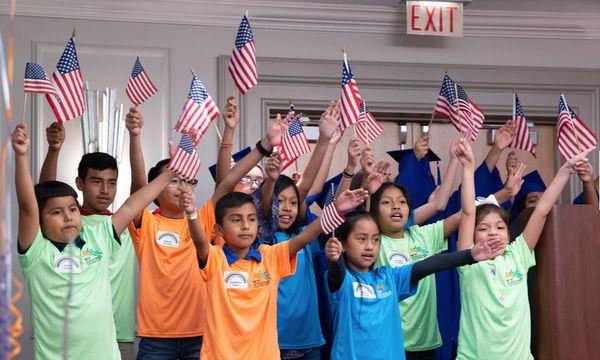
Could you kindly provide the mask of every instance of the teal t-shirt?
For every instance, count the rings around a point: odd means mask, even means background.
[[[441,346],[442,342],[437,319],[437,304],[435,275],[430,275],[419,281],[417,294],[400,302],[400,310],[402,321],[402,328],[404,335],[404,346],[407,351],[421,351],[433,349]],[[443,220],[432,224],[420,227],[416,225],[410,227],[405,233],[405,237],[401,239],[395,239],[382,234],[381,238],[380,251],[375,266],[378,267],[382,266],[399,267],[420,261],[447,249],[447,242],[444,238]]]
[[[458,268],[461,294],[461,312],[457,359],[467,360],[484,359],[497,359],[526,360],[533,359],[530,349],[531,331],[530,311],[528,297],[527,277],[528,269],[536,264],[534,251],[530,249],[521,234],[516,240],[507,246],[504,254],[493,259]]]
[[[112,296],[113,315],[116,327],[117,341],[122,342],[134,342],[135,338],[135,328],[134,317],[135,309],[134,288],[135,254],[133,244],[128,230],[126,228],[121,235],[121,246],[119,251],[113,253],[110,259],[109,267]],[[93,214],[95,215],[82,216],[83,225],[88,224],[92,225],[100,223],[110,216]],[[106,239],[107,242],[113,241],[112,236]]]
[[[63,358],[63,342],[65,303],[67,297],[70,269],[73,269],[72,296],[69,308],[68,347],[68,359],[120,359],[112,313],[111,291],[109,277],[109,264],[111,256],[120,248],[119,242],[115,239],[111,218],[107,216],[104,221],[94,225],[84,224],[78,238],[73,245],[56,244],[45,238],[40,230],[27,252],[18,255],[23,272],[28,284],[32,305],[34,332],[34,351],[36,359],[59,360]]]

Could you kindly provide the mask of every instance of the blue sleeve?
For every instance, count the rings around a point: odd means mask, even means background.
[[[417,290],[418,286],[418,282],[417,282],[411,286],[410,281],[413,264],[403,266],[394,268],[390,267],[385,267],[390,274],[394,282],[399,302],[400,301],[409,297],[415,294]]]

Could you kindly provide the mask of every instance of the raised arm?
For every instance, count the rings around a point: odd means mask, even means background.
[[[526,242],[529,248],[533,250],[537,244],[547,217],[549,213],[558,199],[564,187],[567,183],[570,177],[575,171],[575,167],[583,167],[587,161],[586,156],[596,147],[593,147],[581,153],[563,164],[548,187],[543,193],[538,202],[531,216],[528,221],[523,233]]]
[[[313,184],[318,171],[321,165],[330,140],[333,136],[338,127],[340,115],[339,102],[335,103],[332,101],[321,117],[319,125],[319,137],[316,146],[306,167],[301,180],[297,185],[299,193],[299,203],[303,202]]]
[[[194,192],[192,188],[182,183],[182,185],[180,185],[181,193],[179,197],[179,206],[185,211],[191,236],[196,250],[197,258],[204,264],[206,264],[210,247],[210,240],[206,235],[202,227],[201,221],[198,219]]]
[[[322,232],[321,217],[306,227],[304,231],[289,241],[289,247],[290,257],[295,256],[298,251],[317,237]],[[364,202],[368,196],[368,192],[363,189],[358,189],[352,191],[348,190],[336,198],[333,203],[338,212],[341,213],[355,208]]]
[[[494,194],[498,203],[501,204],[514,198],[518,192],[519,192],[524,181],[523,178],[524,172],[526,168],[526,165],[521,163],[511,168],[506,182],[503,188]]]
[[[424,223],[429,219],[438,213],[444,211],[446,207],[453,188],[458,167],[459,162],[455,154],[455,149],[457,145],[457,141],[453,141],[450,150],[450,162],[441,184],[435,195],[434,195],[432,200],[414,210],[414,223],[420,225]]]
[[[475,226],[475,214],[476,210],[475,201],[474,166],[474,160],[472,150],[470,145],[465,139],[461,139],[457,147],[457,157],[463,166],[462,175],[461,206],[459,232],[457,247],[460,250],[470,249],[473,245]]]
[[[55,122],[46,128],[46,137],[48,144],[48,150],[40,173],[39,182],[42,182],[52,180],[56,180],[58,159],[60,150],[65,139],[65,131],[64,127],[61,123]]]
[[[130,193],[132,194],[142,187],[146,185],[147,181],[145,169],[144,160],[141,143],[141,131],[144,124],[144,119],[137,106],[130,108],[129,112],[126,116],[126,125],[130,138],[130,148],[129,153],[130,157],[131,177],[131,184]]]
[[[515,126],[513,120],[508,120],[501,128],[497,130],[495,137],[494,142],[485,159],[486,166],[490,172],[494,170],[501,155],[503,150],[511,145],[515,132]]]
[[[585,204],[593,205],[598,209],[598,195],[594,184],[593,173],[593,169],[592,165],[588,161],[582,166],[575,166],[575,169],[583,185],[583,199]]]
[[[328,262],[328,275],[327,279],[329,292],[333,294],[341,287],[346,273],[346,269],[342,255],[342,250],[343,248],[341,242],[336,238],[332,237],[326,242],[325,251]]]
[[[337,131],[330,140],[321,164],[314,181],[308,193],[307,197],[321,192],[324,185],[327,179],[330,169],[333,156],[337,145],[341,138],[341,131]],[[304,177],[299,181],[301,182],[303,181]]]
[[[359,161],[362,151],[360,147],[360,141],[357,139],[351,139],[348,145],[347,150],[347,154],[348,158],[346,166],[343,171],[344,173],[341,180],[337,190],[336,195],[342,193],[350,188],[353,179],[356,174]]]
[[[19,124],[12,133],[12,145],[15,152],[15,184],[19,209],[18,230],[17,240],[20,250],[25,251],[30,247],[34,240],[40,227],[39,220],[39,211],[34,190],[34,186],[29,167],[28,158],[30,146],[30,139],[25,124]]]
[[[259,163],[263,156],[269,156],[269,154],[262,154],[256,147],[240,160],[236,164],[225,176],[222,181],[218,184],[212,197],[213,202],[215,203],[226,194],[232,191],[241,178],[247,174],[251,169]],[[287,131],[289,119],[289,115],[284,119],[278,114],[274,122],[267,132],[266,136],[259,142],[260,146],[266,151],[270,153],[275,145],[280,144],[282,135],[286,130]]]
[[[112,217],[112,223],[115,230],[119,236],[126,228],[129,223],[142,213],[143,209],[153,201],[169,183],[172,178],[176,175],[165,167],[162,173],[156,178],[154,180],[131,195]]]
[[[282,164],[280,158],[278,154],[277,154],[268,158],[265,163],[265,171],[267,176],[263,184],[261,196],[262,205],[262,214],[259,214],[264,218],[266,218],[271,209],[272,198],[274,193],[274,187],[277,180],[281,172],[281,168]]]
[[[229,96],[224,110],[222,114],[225,125],[222,141],[221,141],[219,150],[216,171],[215,188],[217,187],[231,168],[231,163],[233,140],[235,129],[239,122],[239,110],[234,96]]]

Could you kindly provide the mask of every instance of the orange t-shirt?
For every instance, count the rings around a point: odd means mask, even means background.
[[[274,246],[262,245],[257,249],[261,256],[261,262],[251,259],[239,259],[229,265],[223,249],[217,246],[210,247],[207,263],[201,272],[208,291],[208,300],[206,316],[206,329],[201,352],[201,360],[224,359],[239,360],[243,359],[280,360],[280,355],[277,336],[277,298],[279,281],[295,272],[296,257],[290,258],[288,241]]]
[[[137,308],[138,336],[165,338],[202,336],[204,332],[204,325],[207,294],[206,287],[199,271],[196,250],[190,235],[186,218],[172,219],[144,210],[140,229],[135,228],[132,223],[129,228],[140,269],[140,281]],[[210,231],[214,225],[214,209],[211,199],[197,212],[207,235]]]

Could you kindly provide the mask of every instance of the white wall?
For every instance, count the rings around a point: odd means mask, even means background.
[[[288,94],[315,107],[339,95],[340,50],[342,43],[347,46],[355,75],[365,80],[363,95],[370,99],[370,104],[385,109],[397,108],[401,105],[412,110],[430,109],[438,90],[444,66],[449,68],[452,75],[466,84],[472,97],[490,113],[509,114],[511,107],[509,95],[515,85],[529,96],[520,98],[533,115],[555,115],[559,88],[565,90],[572,106],[577,106],[581,115],[597,132],[600,128],[600,99],[599,42],[594,34],[581,35],[581,39],[503,37],[501,28],[496,36],[469,36],[457,39],[444,39],[406,36],[394,31],[382,30],[372,23],[376,31],[352,32],[337,31],[334,23],[319,22],[320,31],[296,30],[280,21],[282,30],[274,29],[257,9],[258,25],[254,30],[259,60],[259,73],[265,74],[265,83],[252,91],[243,103],[243,136],[249,143],[235,146],[255,144],[265,120],[261,118],[269,106],[287,101]],[[219,26],[144,23],[138,22],[81,20],[41,17],[17,17],[15,23],[15,84],[13,88],[13,106],[19,115],[23,97],[21,79],[26,61],[41,61],[49,74],[53,71],[60,52],[73,28],[77,29],[77,41],[84,78],[91,80],[94,88],[117,87],[121,102],[127,104],[123,91],[135,55],[140,54],[147,70],[160,89],[160,93],[143,107],[146,123],[142,140],[147,168],[167,155],[166,138],[178,140],[170,131],[178,117],[189,87],[190,78],[189,67],[193,67],[212,95],[222,101],[232,85],[223,70],[224,58],[219,69],[218,57],[230,54],[239,19],[246,7],[239,9],[239,14],[218,20]],[[40,100],[27,112],[40,115],[35,120],[25,119],[33,131],[32,165],[34,173],[38,174],[45,151],[43,130],[51,120],[47,104]],[[73,182],[76,165],[81,154],[77,123],[67,125],[68,144],[61,154],[59,178]],[[203,162],[200,184],[208,184],[197,189],[200,202],[207,199],[213,188],[206,168],[216,160],[216,135],[210,128],[199,149]],[[31,359],[29,301],[27,295],[19,304],[25,315],[26,333],[19,339],[24,346],[23,359]],[[119,198],[124,198],[129,185],[128,158],[121,166]],[[7,16],[1,15],[0,24],[5,40],[8,21]],[[301,23],[297,28],[309,28],[311,17],[294,19]],[[397,27],[401,29],[400,16],[392,15]],[[80,17],[87,18],[95,16],[83,11]],[[319,18],[321,11],[315,8],[314,19]],[[21,274],[14,257],[15,273]],[[360,23],[361,30],[370,24]],[[330,14],[331,8],[322,10]],[[493,34],[494,28],[485,30]]]

